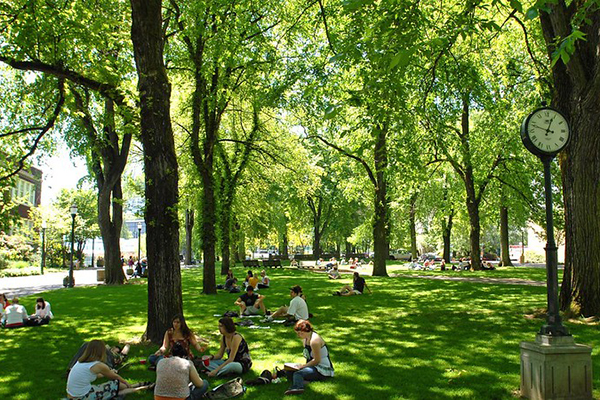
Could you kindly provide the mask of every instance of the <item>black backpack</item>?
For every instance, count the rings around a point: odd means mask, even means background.
[[[240,396],[245,393],[246,389],[241,378],[237,376],[237,378],[231,380],[216,387],[210,391],[205,394],[205,397],[209,399],[214,400],[228,399]]]

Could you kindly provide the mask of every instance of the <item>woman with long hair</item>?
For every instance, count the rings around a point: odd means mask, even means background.
[[[327,379],[334,376],[334,369],[330,357],[328,348],[321,336],[315,332],[310,322],[306,320],[299,320],[294,327],[295,332],[302,342],[304,346],[303,354],[306,359],[306,363],[292,366],[288,363],[285,368],[288,381],[292,381],[292,385],[285,393],[285,395],[300,394],[304,392],[304,381],[319,381]]]
[[[131,385],[106,364],[106,350],[105,343],[101,340],[92,340],[88,344],[80,358],[70,371],[68,377],[66,390],[69,399],[80,400],[90,400],[95,399],[108,400],[117,398],[117,397],[138,391],[148,389],[154,386],[149,383],[139,383]],[[90,384],[99,377],[104,377],[110,379],[106,383],[98,385]]]
[[[162,346],[154,354],[149,357],[150,368],[154,369],[159,360],[170,354],[170,350],[175,343],[180,343],[187,353],[186,359],[193,360],[194,356],[191,350],[191,346],[195,347],[197,351],[204,352],[206,348],[199,344],[193,331],[188,327],[184,317],[178,314],[172,318],[172,327],[168,329],[165,333]]]
[[[236,328],[232,319],[228,317],[224,317],[219,320],[219,330],[222,335],[222,339],[220,348],[216,355],[209,355],[210,363],[206,368],[209,370],[208,377],[236,374],[241,374],[248,371],[251,367],[252,363],[248,346],[245,340],[240,334],[236,332]],[[226,352],[229,357],[224,361],[222,358]]]

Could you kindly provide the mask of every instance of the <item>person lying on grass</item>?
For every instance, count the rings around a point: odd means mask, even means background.
[[[234,303],[236,305],[240,307],[240,316],[247,315],[258,315],[262,312],[263,315],[266,315],[266,310],[263,302],[264,296],[258,294],[254,292],[254,288],[252,285],[248,285],[246,289],[246,293],[240,296]]]
[[[365,282],[364,278],[360,277],[358,272],[354,272],[353,277],[353,287],[346,285],[343,286],[340,291],[334,292],[333,295],[343,296],[360,295],[364,293],[365,287],[369,291],[370,295],[372,293],[370,289]]]
[[[290,295],[292,298],[289,307],[286,306],[282,306],[271,315],[266,318],[267,321],[271,321],[275,318],[283,316],[291,320],[305,320],[309,319],[309,314],[308,307],[303,294],[302,289],[298,284],[290,288]]]
[[[219,320],[218,328],[222,336],[220,348],[217,354],[209,356],[210,362],[206,368],[209,372],[207,376],[211,377],[234,374],[238,375],[246,372],[251,368],[252,364],[248,346],[245,340],[240,334],[236,332],[236,327],[233,321],[230,317],[224,317]],[[226,352],[228,356],[227,360],[221,360]]]
[[[194,356],[191,350],[190,346],[194,346],[198,352],[203,352],[207,349],[200,345],[194,333],[187,325],[183,316],[184,315],[175,315],[172,320],[172,328],[168,329],[165,333],[161,348],[148,358],[150,369],[154,369],[159,360],[170,354],[170,350],[175,343],[180,343],[187,352],[188,354],[187,358],[193,360]],[[201,341],[207,343],[207,339],[201,339]]]
[[[105,363],[106,359],[106,354],[105,343],[101,340],[93,340],[88,343],[82,355],[70,371],[68,377],[66,391],[69,399],[79,400],[98,399],[106,400],[115,399],[120,396],[138,391],[152,388],[153,384],[146,382],[134,384],[129,384],[125,379],[120,376]],[[109,382],[98,385],[90,384],[99,377],[109,378]]]
[[[330,357],[329,350],[323,339],[314,330],[310,322],[305,320],[299,320],[294,327],[295,333],[302,342],[304,347],[303,354],[306,359],[306,363],[302,364],[286,364],[284,368],[289,382],[292,382],[292,386],[284,393],[287,395],[300,394],[304,392],[304,381],[321,381],[330,378],[334,376],[334,369]]]
[[[208,381],[201,379],[194,365],[191,361],[186,359],[187,355],[186,351],[180,343],[175,343],[172,347],[171,351],[172,357],[162,359],[158,362],[156,370],[157,376],[156,385],[154,391],[154,400],[198,400],[202,398],[204,394],[208,389],[209,385]]]

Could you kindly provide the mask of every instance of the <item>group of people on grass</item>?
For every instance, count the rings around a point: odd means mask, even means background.
[[[260,273],[260,277],[256,276],[253,271],[249,270],[244,280],[243,285],[244,290],[250,285],[254,290],[265,289],[269,288],[270,284],[270,278],[266,274],[266,273],[263,269]],[[231,269],[228,269],[224,285],[218,285],[218,289],[223,289],[233,293],[236,293],[241,291],[237,286],[238,281],[235,277]]]
[[[3,328],[12,329],[27,326],[36,326],[48,324],[53,317],[50,304],[41,297],[36,299],[35,312],[34,314],[29,315],[25,307],[19,303],[19,298],[14,296],[9,305],[8,299],[5,294],[0,294],[0,300],[1,314],[0,323]]]
[[[145,382],[130,384],[107,365],[104,342],[97,340],[91,341],[69,373],[67,385],[67,392],[70,399],[84,400],[91,399],[112,399],[139,390],[154,388],[154,400],[196,400],[204,396],[209,387],[208,381],[201,378],[198,370],[206,374],[207,378],[243,374],[253,366],[248,343],[238,331],[232,317],[223,317],[218,320],[218,328],[221,335],[219,349],[216,353],[194,358],[192,347],[199,353],[206,353],[209,340],[197,337],[187,324],[182,314],[172,318],[172,325],[165,333],[162,346],[148,358],[149,368],[156,371],[156,384]],[[290,287],[291,304],[280,308],[269,316],[263,302],[264,296],[256,294],[252,284],[248,284],[245,293],[236,299],[235,304],[240,307],[240,315],[265,314],[267,322],[279,317],[285,317],[294,323],[294,332],[304,346],[303,352],[306,362],[301,364],[286,365],[285,373],[291,385],[286,391],[286,395],[303,393],[305,381],[320,381],[334,376],[334,370],[328,347],[322,337],[316,333],[309,319],[308,306],[301,287],[297,285]],[[365,289],[371,292],[364,279],[355,271],[352,286],[346,285],[336,294],[344,296],[363,294]],[[97,377],[105,377],[111,381],[100,385],[91,385]],[[234,279],[231,272],[226,280]]]

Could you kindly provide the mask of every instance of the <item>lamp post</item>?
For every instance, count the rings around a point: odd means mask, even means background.
[[[141,265],[141,234],[142,226],[141,222],[139,222],[137,223],[138,235],[138,265]]]
[[[73,270],[74,264],[73,265],[74,247],[74,238],[75,222],[75,218],[77,214],[77,208],[76,204],[73,204],[70,209],[70,211],[72,218],[71,241],[70,267],[69,272],[69,280],[68,287],[72,288],[73,286],[74,288]]]
[[[41,258],[41,272],[42,276],[44,274],[45,260],[45,255],[46,257],[45,250],[45,232],[47,227],[47,223],[44,219],[41,226],[42,230],[42,239]]]

